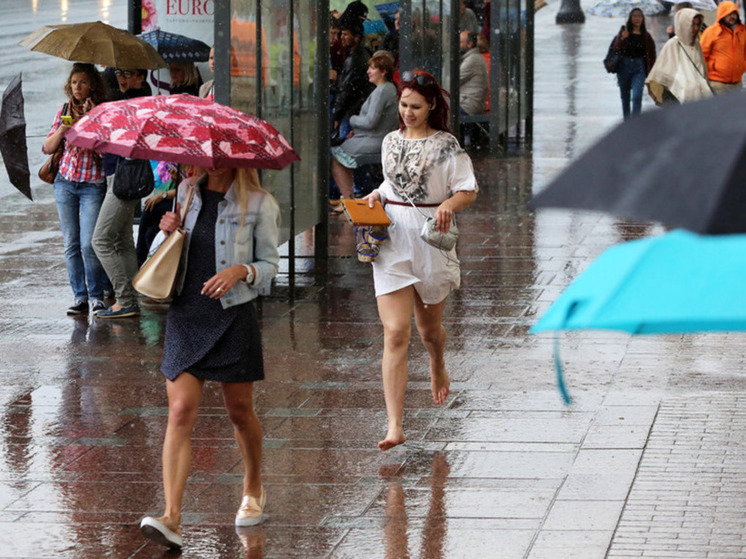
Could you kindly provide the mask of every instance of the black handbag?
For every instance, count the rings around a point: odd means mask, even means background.
[[[330,146],[333,147],[339,146],[346,140],[340,136],[339,127],[333,130],[330,136]]]
[[[112,190],[115,196],[121,200],[135,200],[149,195],[153,190],[155,181],[151,165],[149,160],[120,158],[117,163]]]
[[[606,56],[603,61],[604,67],[608,73],[617,73],[622,56],[614,47],[614,43],[617,41],[615,36],[610,45]]]

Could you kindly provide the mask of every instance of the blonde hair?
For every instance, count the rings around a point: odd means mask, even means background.
[[[193,62],[173,62],[169,65],[171,66],[183,69],[184,73],[184,81],[180,84],[175,84],[171,79],[171,87],[184,86],[193,86],[198,84],[199,78],[198,70]]]
[[[233,189],[241,211],[241,225],[237,231],[236,240],[237,241],[245,223],[248,212],[249,200],[251,192],[261,192],[271,196],[267,191],[262,188],[259,178],[257,170],[253,168],[236,168],[233,181]],[[196,182],[206,174],[206,170],[202,167],[192,166],[192,185],[196,185]]]

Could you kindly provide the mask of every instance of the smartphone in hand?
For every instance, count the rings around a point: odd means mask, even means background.
[[[63,124],[68,125],[72,125],[73,123],[73,121],[72,116],[68,115],[63,115],[61,118],[62,125]]]

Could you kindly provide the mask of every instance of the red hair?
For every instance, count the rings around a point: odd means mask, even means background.
[[[415,70],[411,72],[402,72],[399,77],[399,81],[397,89],[397,98],[400,99],[403,89],[410,89],[418,93],[424,97],[429,105],[436,104],[428,116],[428,123],[430,127],[436,130],[442,130],[451,133],[448,125],[449,119],[449,108],[446,98],[451,96],[439,84],[433,75],[423,70]],[[404,130],[405,126],[400,114],[399,116],[400,124],[400,130]],[[405,76],[411,73],[415,76],[405,82]]]

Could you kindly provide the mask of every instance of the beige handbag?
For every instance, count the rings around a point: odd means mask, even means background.
[[[186,234],[183,228],[179,227],[169,235],[156,251],[142,266],[132,281],[134,289],[147,297],[154,299],[166,299],[172,295],[184,245]],[[181,219],[182,225],[193,196],[193,186],[189,186],[187,197],[181,212]]]

